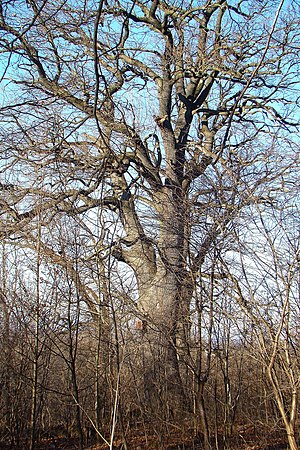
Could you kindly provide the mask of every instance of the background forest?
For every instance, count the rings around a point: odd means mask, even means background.
[[[2,449],[80,448],[161,449],[260,449],[299,448],[300,330],[299,255],[299,98],[300,3],[296,0],[119,0],[2,0],[0,8],[0,135],[0,255],[0,440]]]

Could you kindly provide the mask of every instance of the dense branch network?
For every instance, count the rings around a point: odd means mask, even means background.
[[[56,212],[79,215],[98,208],[110,211],[121,223],[123,231],[111,245],[113,256],[129,265],[135,272],[141,295],[147,303],[162,279],[170,291],[170,304],[179,302],[182,286],[194,279],[212,245],[241,211],[258,198],[262,189],[266,189],[265,199],[272,181],[283,174],[276,169],[276,141],[281,130],[297,125],[292,114],[284,113],[294,88],[293,72],[297,70],[292,60],[297,33],[287,22],[280,22],[265,55],[264,30],[257,29],[273,11],[262,4],[243,9],[242,3],[207,0],[197,7],[155,0],[150,2],[100,2],[98,10],[57,2],[39,4],[30,0],[13,15],[10,3],[3,5],[0,12],[1,47],[8,60],[3,82],[11,77],[19,91],[15,103],[7,102],[2,109],[4,138],[14,129],[12,137],[4,140],[3,153],[8,155],[0,170],[7,180],[2,182],[2,215],[1,236],[30,231],[32,220],[42,211],[51,221]],[[143,216],[151,216],[155,231],[149,230]],[[11,171],[14,167],[25,174],[16,179]],[[43,197],[38,207],[27,199]],[[262,135],[267,144],[254,148]],[[199,234],[198,217],[206,223]],[[258,70],[256,65],[263,54],[263,60]]]

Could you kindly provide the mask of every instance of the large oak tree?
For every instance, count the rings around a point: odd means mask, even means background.
[[[2,79],[1,114],[1,237],[14,239],[33,247],[36,236],[34,224],[38,221],[45,230],[59,216],[70,216],[90,235],[85,256],[90,261],[101,260],[103,292],[109,297],[112,267],[133,274],[136,285],[130,300],[140,333],[141,347],[149,360],[154,356],[149,350],[150,343],[165,364],[166,390],[181,401],[186,400],[180,367],[190,329],[189,312],[199,280],[209,268],[208,256],[227,241],[233,228],[243,221],[243,213],[253,204],[272,204],[277,192],[283,189],[297,160],[297,122],[299,90],[299,5],[293,1],[288,4],[260,0],[246,1],[207,0],[199,1],[125,1],[38,0],[18,1],[2,1],[0,12],[1,73]],[[42,232],[41,250],[54,263],[67,267],[93,315],[98,314],[97,293],[92,283],[74,269],[71,254],[66,255]]]

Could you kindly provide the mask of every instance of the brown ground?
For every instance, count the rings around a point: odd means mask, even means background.
[[[283,430],[267,430],[252,426],[240,426],[235,429],[233,436],[227,440],[227,444],[225,447],[223,441],[223,436],[218,436],[218,446],[217,446],[215,437],[212,437],[211,445],[212,450],[287,450],[287,445],[286,438]],[[188,430],[184,432],[181,430],[176,430],[161,439],[156,435],[146,435],[144,431],[136,431],[128,434],[128,450],[202,450],[203,446],[201,437],[193,437],[193,430]],[[55,438],[50,439],[45,439],[36,446],[36,450],[75,450],[79,448],[77,439]],[[86,445],[84,450],[108,450],[108,445],[104,443],[100,444]],[[26,444],[20,447],[11,447],[4,443],[0,443],[0,450],[27,450]],[[114,450],[126,450],[120,438],[114,441]]]

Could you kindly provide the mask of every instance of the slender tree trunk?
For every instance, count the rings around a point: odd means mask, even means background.
[[[268,367],[268,374],[273,390],[276,402],[284,424],[290,449],[291,450],[299,450],[296,439],[295,434],[295,424],[297,413],[298,405],[298,401],[297,388],[294,389],[292,393],[292,404],[290,410],[290,419],[286,412],[284,402],[280,390],[276,374],[273,368],[270,364]]]
[[[110,296],[109,293],[109,281],[105,272],[105,267],[100,257],[97,258],[98,274],[98,300],[97,331],[97,343],[95,359],[96,368],[95,379],[95,423],[97,430],[101,429],[103,418],[109,415],[107,408],[107,403],[106,398],[109,391],[109,385],[108,381],[110,364],[109,359],[109,348],[111,340],[111,323],[109,315]]]
[[[95,398],[95,423],[97,430],[100,430],[101,422],[101,409],[100,390],[100,384],[101,386],[100,377],[100,365],[101,361],[100,354],[101,349],[100,348],[100,341],[101,331],[99,328],[99,332],[95,358],[95,394],[94,392]]]
[[[39,359],[40,349],[40,277],[41,255],[41,250],[40,246],[41,238],[41,231],[40,216],[38,217],[37,242],[37,255],[36,278],[36,294],[35,313],[34,322],[35,326],[34,335],[33,356],[32,379],[31,411],[30,428],[31,428],[30,445],[30,450],[34,450],[35,447],[36,437],[37,409],[38,395]]]
[[[80,317],[79,310],[79,298],[77,298],[77,304],[76,325],[75,336],[72,335],[72,321],[70,315],[70,309],[71,305],[69,305],[69,318],[68,316],[69,324],[69,332],[70,336],[69,349],[71,380],[73,395],[75,402],[75,412],[77,428],[78,433],[79,437],[79,446],[80,450],[83,450],[84,446],[84,435],[82,426],[80,404],[79,391],[78,387],[76,362],[77,356],[78,334],[78,329]]]
[[[38,332],[39,334],[38,316],[38,312],[36,315],[35,344],[34,355],[32,374],[32,384],[31,407],[31,421],[30,419],[31,427],[30,450],[34,450],[35,446],[36,436],[37,402],[38,391],[37,386],[38,388],[38,359],[39,343],[39,339]]]
[[[3,345],[4,362],[3,379],[3,391],[2,389],[5,410],[4,411],[4,424],[10,431],[11,444],[13,443],[14,433],[12,425],[13,423],[13,410],[11,390],[11,368],[13,364],[12,357],[12,352],[10,338],[10,314],[7,296],[7,287],[6,283],[7,277],[5,244],[3,244],[2,259],[1,281],[0,296],[0,301],[3,318],[3,335],[2,339]]]
[[[298,450],[299,448],[296,441],[295,434],[295,433],[293,429],[288,430],[287,428],[288,443],[289,443],[290,450]]]
[[[198,394],[198,404],[200,419],[203,435],[204,441],[204,445],[203,449],[205,450],[209,450],[211,449],[209,432],[209,427],[206,413],[204,395],[204,388],[205,384],[204,382],[200,382]]]
[[[84,436],[81,419],[81,413],[79,401],[79,394],[77,381],[76,370],[75,366],[73,366],[71,371],[72,379],[73,394],[75,399],[76,405],[76,418],[77,428],[79,436],[79,449],[82,450],[84,449]]]

